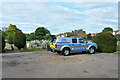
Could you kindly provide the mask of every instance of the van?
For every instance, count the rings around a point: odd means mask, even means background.
[[[91,54],[95,53],[95,52],[97,48],[97,44],[96,43],[88,42],[84,39],[83,38],[75,37],[58,37],[54,43],[51,49],[55,49],[52,51],[65,55],[63,56],[67,56],[71,53],[82,52],[89,52]]]

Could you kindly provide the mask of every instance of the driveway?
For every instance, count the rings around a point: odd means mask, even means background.
[[[36,51],[32,52],[28,52],[12,53],[2,54],[2,71],[3,69],[2,76],[4,78],[117,78],[118,76],[118,56],[117,54],[109,53],[105,53],[87,54],[83,54],[81,53],[77,54],[73,54],[69,56],[63,56],[56,53],[54,53],[47,51]]]

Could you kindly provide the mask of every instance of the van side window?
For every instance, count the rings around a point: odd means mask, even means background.
[[[72,43],[77,43],[77,39],[72,39]]]
[[[84,43],[86,41],[83,39],[79,39],[79,43]]]

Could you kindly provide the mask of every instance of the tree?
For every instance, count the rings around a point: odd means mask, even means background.
[[[91,33],[90,32],[87,36],[87,39],[90,40],[92,39]]]
[[[9,29],[5,32],[13,34],[18,31],[20,30],[15,26],[17,25],[14,25],[10,24]]]
[[[14,37],[13,41],[15,46],[20,50],[20,49],[25,47],[26,43],[26,38],[25,33],[24,35],[21,31],[17,31],[14,35]]]
[[[40,39],[44,39],[42,38],[48,34],[50,34],[50,31],[47,29],[43,27],[40,27],[36,29],[35,34],[36,38],[40,40]]]
[[[112,31],[113,33],[113,29],[109,27],[107,27],[103,29],[102,32],[105,32]]]
[[[4,38],[5,40],[7,36],[7,33],[3,31],[2,30],[2,35]]]
[[[49,35],[47,35],[43,37],[45,38],[43,39],[48,40],[52,40],[51,36]]]
[[[20,30],[15,26],[17,25],[14,25],[10,24],[9,29],[5,32],[7,33],[7,37],[6,38],[9,44],[11,44],[12,51],[13,49],[14,51],[13,45],[12,47],[13,41],[13,35],[18,31]]]
[[[56,38],[56,36],[54,35],[50,35],[52,39],[51,40],[57,39]]]
[[[27,34],[26,37],[27,41],[37,40],[36,39],[36,37],[34,33],[29,33],[31,34]]]
[[[8,38],[6,38],[8,43],[12,45],[11,46],[12,50],[14,50],[13,45],[12,47],[13,41],[13,34],[9,33],[7,37]]]
[[[0,46],[0,53],[2,53],[4,49],[5,45],[5,41],[4,37],[0,34],[0,44],[3,44],[1,45]]]

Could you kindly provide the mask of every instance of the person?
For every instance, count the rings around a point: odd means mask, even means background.
[[[50,51],[51,50],[49,42],[47,42],[47,51]]]

